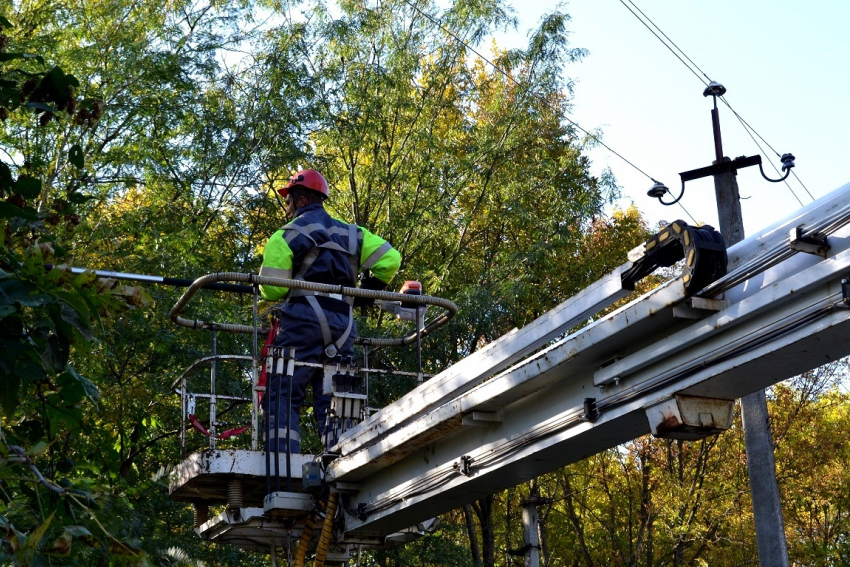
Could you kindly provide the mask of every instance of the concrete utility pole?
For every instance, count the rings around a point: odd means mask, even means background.
[[[742,417],[745,439],[748,470],[754,516],[760,567],[788,567],[789,563],[780,498],[776,476],[775,462],[765,392],[761,390],[741,398]],[[728,248],[744,239],[744,231],[736,171],[732,170],[715,174],[714,179],[720,230]],[[713,96],[714,106],[712,113],[716,159],[715,164],[731,161],[723,153],[716,96],[722,96],[727,90],[717,82],[711,82],[704,92],[704,96]]]
[[[522,510],[522,521],[524,537],[524,544],[523,548],[524,554],[524,567],[540,567],[539,551],[540,547],[538,506],[540,505],[541,501],[536,483],[529,496],[521,502]]]

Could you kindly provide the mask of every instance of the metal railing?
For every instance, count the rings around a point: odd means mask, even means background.
[[[414,372],[368,368],[368,352],[381,347],[414,345],[421,350],[421,339],[450,321],[457,312],[457,306],[452,301],[424,295],[412,295],[315,283],[296,280],[230,272],[206,274],[195,280],[172,308],[168,317],[176,324],[186,328],[209,330],[212,335],[212,353],[193,362],[172,384],[171,389],[181,397],[181,456],[185,456],[190,418],[197,400],[203,400],[209,403],[209,449],[215,449],[220,430],[218,406],[221,401],[231,401],[231,410],[235,405],[250,404],[250,425],[245,427],[251,431],[251,450],[257,450],[260,445],[260,397],[267,387],[260,385],[260,364],[267,364],[267,360],[261,360],[260,335],[267,335],[271,328],[264,326],[258,307],[260,298],[259,285],[265,285],[377,300],[379,306],[401,318],[400,311],[406,309],[414,312],[415,332],[401,337],[358,337],[354,342],[364,347],[364,365],[356,370],[366,375],[368,396],[368,377],[373,374],[381,375],[416,376],[420,382],[429,375],[422,374],[421,366]],[[250,292],[253,298],[251,324],[205,321],[182,316],[199,289],[209,286],[217,282],[237,282],[251,284],[247,286],[231,286],[231,291]],[[246,396],[225,395],[217,392],[218,364],[227,361],[251,362],[250,394]],[[252,336],[251,355],[231,354],[218,354],[217,332],[248,334]],[[189,379],[194,371],[206,364],[210,365],[209,392],[190,392]],[[424,318],[429,306],[439,308],[440,312],[429,321]],[[296,366],[324,367],[320,364],[293,361]],[[421,360],[421,353],[417,352],[417,359]]]

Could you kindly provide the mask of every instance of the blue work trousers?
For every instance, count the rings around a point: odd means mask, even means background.
[[[289,415],[289,449],[291,453],[300,453],[301,443],[299,419],[301,408],[305,402],[308,384],[312,389],[314,415],[316,419],[320,436],[324,443],[327,425],[327,416],[331,401],[331,395],[322,393],[324,372],[322,368],[295,366],[291,387],[291,401],[289,397],[290,384],[286,376],[272,375],[269,379],[266,412],[268,422],[266,450],[274,450],[273,440],[277,437],[277,450],[282,453],[286,451],[287,424],[277,419],[278,415]],[[277,333],[273,343],[274,347],[295,348],[295,360],[312,363],[328,363],[321,328],[315,313],[309,305],[291,303],[284,306]],[[333,340],[337,340],[344,332],[348,325],[348,313],[324,311]],[[356,336],[356,323],[353,327],[348,339],[339,350],[341,356],[352,356],[354,340]]]

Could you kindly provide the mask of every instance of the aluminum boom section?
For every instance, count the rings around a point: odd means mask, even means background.
[[[556,307],[521,329],[514,329],[424,383],[405,396],[387,406],[355,428],[341,436],[340,444],[345,452],[350,447],[366,447],[380,440],[383,446],[388,434],[405,424],[428,414],[450,399],[478,385],[484,380],[521,360],[571,329],[630,293],[628,289],[623,288],[621,274],[631,266],[629,262]]]
[[[690,307],[685,319],[676,316],[689,301],[679,280],[671,281],[491,378],[456,391],[435,389],[433,400],[424,400],[429,382],[369,420],[372,427],[405,407],[423,408],[409,418],[394,417],[395,426],[372,434],[369,442],[358,444],[357,431],[340,442],[341,457],[329,465],[326,478],[349,492],[345,501],[348,511],[346,531],[353,535],[387,534],[400,525],[411,525],[495,491],[512,486],[650,432],[645,410],[680,393],[732,400],[850,353],[850,311],[840,283],[850,272],[850,185],[836,192],[730,249],[733,272],[712,286],[715,299],[725,299],[714,311]],[[827,234],[830,248],[825,257],[789,250],[789,231],[800,226],[810,235]],[[601,415],[593,423],[585,419],[583,405],[586,398],[594,398]],[[460,364],[476,375],[467,359]],[[463,384],[463,372],[453,376]]]

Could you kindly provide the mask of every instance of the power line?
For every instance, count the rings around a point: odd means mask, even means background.
[[[777,157],[781,157],[778,151],[777,151],[760,135],[750,126],[748,122],[735,111],[724,97],[720,97],[721,100],[738,119],[744,128],[762,152],[766,154],[759,144],[755,140],[753,133],[760,139],[775,153]],[[791,172],[812,200],[814,201],[815,199],[812,194],[792,169]],[[803,204],[791,188],[786,179],[784,183],[789,189],[801,205],[802,207]],[[779,172],[773,162],[770,162],[775,171],[779,174]]]
[[[516,85],[522,87],[522,85],[517,80],[486,57],[453,32],[444,26],[441,20],[425,12],[409,0],[402,0],[409,6],[436,25],[457,42],[473,53],[507,79]],[[572,125],[581,131],[640,173],[655,183],[659,182],[632,162],[606,144],[596,135],[585,129],[579,124],[565,115],[562,117]],[[531,91],[529,93],[546,106],[551,108],[548,102]],[[691,214],[679,202],[679,205],[682,209],[696,224],[697,222]]]
[[[709,84],[699,76],[700,75],[671,47],[642,19],[626,4],[624,0],[619,1],[669,50],[675,56],[705,85]],[[632,2],[632,4],[663,36],[669,40],[668,36],[638,8]],[[694,64],[690,58],[677,46],[676,47],[682,54],[689,61],[699,70],[699,67]],[[670,41],[671,44],[675,45],[671,39]],[[705,77],[710,81],[711,78]],[[700,73],[704,74],[700,69]]]
[[[630,0],[629,1],[633,7],[640,12],[642,16],[654,26],[664,37],[671,44],[705,77],[710,82],[711,80],[707,74],[692,60],[688,57],[686,53],[661,30],[642,10]]]
[[[623,5],[669,50],[689,69],[703,84],[708,85],[701,75],[710,82],[712,80],[708,76],[665,32],[653,21],[631,0],[619,0]],[[779,157],[780,155],[753,127],[736,112],[725,98],[721,96],[721,100],[737,118],[745,130],[762,153],[766,153],[752,135],[754,134],[760,139]],[[793,170],[791,172],[812,200],[816,200]],[[801,201],[789,184],[785,180],[785,184],[802,207]],[[642,19],[635,11],[641,13]],[[777,167],[771,162],[775,171]],[[628,6],[627,1],[635,10]],[[667,40],[662,39],[659,33]]]
[[[487,58],[465,41],[443,25],[442,21],[423,11],[417,6],[409,0],[403,0],[406,4],[438,26],[455,40],[477,56],[495,70],[517,86],[522,86],[519,82],[509,74]],[[654,182],[657,181],[632,162],[606,144],[597,136],[591,132],[585,129],[578,123],[564,115],[565,120],[574,126],[643,175]],[[532,92],[532,96],[534,96],[545,105],[549,106],[549,102]]]
[[[795,199],[797,200],[801,207],[804,205],[803,203],[794,191],[787,182],[787,177],[784,181],[785,184],[791,192]],[[745,126],[745,130],[762,153],[765,153],[761,146],[749,130]],[[776,173],[781,177],[782,175],[778,169],[772,161],[768,162],[770,163]],[[741,122],[743,127],[744,121],[738,114],[733,112],[735,115]]]

